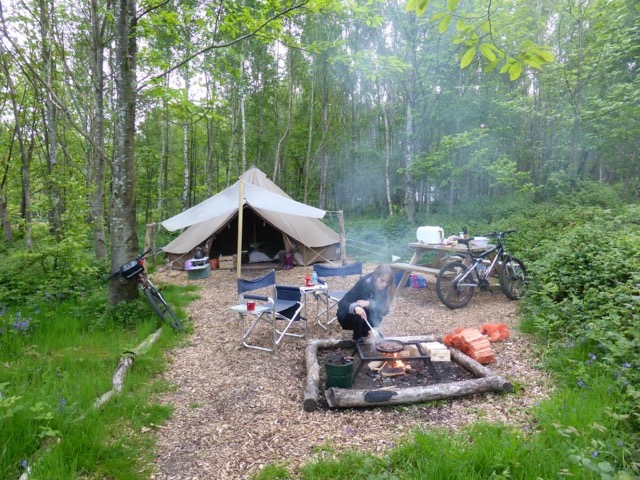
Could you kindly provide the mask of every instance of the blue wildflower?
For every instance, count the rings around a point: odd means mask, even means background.
[[[21,465],[24,469],[28,469],[29,467],[27,460],[23,460],[21,461]]]
[[[577,385],[582,388],[583,387],[585,387],[585,384],[583,380],[579,379],[577,382]]]
[[[631,363],[627,362],[626,362],[622,365],[624,369],[625,368],[630,368],[632,367]]]
[[[346,429],[346,434],[348,435],[352,435],[353,433],[353,431],[350,426],[347,426]]]
[[[27,319],[26,321],[18,320],[12,324],[12,328],[17,331],[24,333],[29,329],[29,322]]]
[[[592,457],[594,458],[598,457],[599,453],[596,451],[592,451],[591,454]]]
[[[597,358],[597,356],[595,354],[591,353],[590,353],[587,355],[591,358],[590,359],[595,361]]]
[[[624,441],[620,440],[619,439],[616,443],[617,446],[619,447],[623,447],[624,445]]]

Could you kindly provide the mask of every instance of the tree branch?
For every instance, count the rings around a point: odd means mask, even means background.
[[[165,0],[157,5],[151,6],[146,10],[142,11],[135,19],[135,24],[141,18],[146,15],[155,10],[169,3],[170,0]]]
[[[190,55],[175,65],[161,73],[152,77],[145,83],[140,85],[137,90],[139,91],[146,87],[150,83],[162,78],[189,62],[193,59],[211,50],[229,47],[246,39],[255,35],[265,28],[269,24],[279,18],[284,16],[290,12],[304,7],[309,2],[306,0],[298,4],[292,6],[276,14],[272,17],[268,19],[253,31],[228,42],[220,44],[216,44],[208,46]]]

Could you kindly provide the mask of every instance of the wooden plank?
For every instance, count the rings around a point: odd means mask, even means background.
[[[389,265],[394,269],[411,272],[415,272],[426,273],[436,275],[439,273],[439,269],[435,268],[409,264],[410,263],[393,263]]]

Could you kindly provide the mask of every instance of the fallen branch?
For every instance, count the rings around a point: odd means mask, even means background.
[[[112,381],[113,388],[97,399],[94,403],[94,408],[99,408],[110,400],[117,394],[121,393],[123,389],[126,376],[128,370],[133,364],[133,356],[145,354],[159,337],[162,331],[162,326],[149,336],[139,345],[120,359],[113,376]],[[43,452],[49,452],[51,448],[51,440],[45,442],[43,446],[32,456],[37,459]],[[24,471],[18,480],[28,480],[30,472],[30,467],[27,467],[25,473]]]
[[[112,381],[112,389],[105,393],[94,402],[94,408],[99,408],[110,400],[116,395],[121,393],[123,389],[126,376],[129,369],[133,364],[133,359],[135,355],[140,355],[148,351],[153,344],[159,337],[162,331],[162,328],[160,328],[150,335],[139,345],[125,356],[121,358],[114,373]]]

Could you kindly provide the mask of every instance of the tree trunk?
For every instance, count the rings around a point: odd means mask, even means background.
[[[385,190],[389,215],[393,216],[393,205],[391,195],[390,178],[389,173],[391,157],[391,142],[390,129],[387,109],[386,106],[386,100],[382,96],[379,83],[378,81],[377,84],[379,105],[381,109],[383,119],[385,139],[385,169],[384,174],[385,186]]]
[[[315,93],[315,62],[312,58],[312,70],[310,83],[311,85],[311,91],[309,101],[309,129],[304,168],[304,191],[303,202],[307,204],[309,193],[309,182],[311,171],[311,154],[313,138],[314,113]]]
[[[323,55],[322,106],[322,136],[325,137],[329,127],[329,101],[328,68],[326,55]],[[326,146],[322,148],[320,174],[319,208],[327,209],[327,197],[329,161],[329,155]]]
[[[190,173],[189,148],[189,127],[188,112],[186,108],[184,109],[183,136],[183,180],[182,203],[183,210],[189,209],[189,195],[191,178]],[[183,77],[185,84],[186,97],[185,101],[189,102],[190,78],[189,69],[185,67],[185,72]]]
[[[410,99],[407,104],[405,124],[405,167],[406,167],[404,176],[405,186],[405,210],[409,224],[415,224],[415,182],[410,173],[413,162],[413,111]]]
[[[7,202],[5,194],[5,189],[9,167],[9,161],[12,155],[15,137],[15,129],[8,147],[7,158],[2,175],[2,179],[0,181],[0,223],[4,232],[4,237],[7,242],[11,242],[13,239],[13,232],[9,215]]]
[[[31,147],[27,151],[26,139],[24,135],[18,102],[11,72],[7,63],[8,56],[5,50],[4,44],[0,40],[0,58],[4,72],[15,121],[15,134],[18,140],[21,160],[21,183],[22,187],[21,206],[21,213],[24,220],[25,230],[24,240],[26,249],[32,249],[32,237],[31,233],[32,227],[31,199],[30,184],[29,167],[32,155],[33,141],[32,135]],[[2,16],[2,30],[6,36],[6,25]]]
[[[240,101],[240,113],[241,135],[241,173],[245,172],[247,168],[246,149],[246,130],[245,107],[245,99],[244,94],[241,94]]]
[[[240,173],[244,173],[247,169],[246,148],[246,129],[245,106],[245,88],[242,82],[245,74],[245,69],[244,67],[245,63],[244,58],[241,62],[240,79],[240,130],[241,128],[240,136],[241,146],[240,144],[241,154],[241,166]]]
[[[288,61],[289,84],[288,97],[287,120],[284,132],[280,137],[277,142],[274,158],[273,181],[276,182],[277,177],[280,164],[280,158],[283,145],[289,134],[291,128],[293,97],[293,55],[291,51],[287,51]]]
[[[54,88],[53,73],[54,69],[51,48],[51,29],[49,12],[52,8],[47,0],[38,0],[42,54],[42,78],[44,82],[44,105],[45,143],[47,162],[48,189],[51,202],[49,214],[50,223],[49,227],[58,242],[60,240],[61,220],[61,204],[59,190],[57,184],[56,172],[58,161],[57,109],[52,98],[52,93]]]
[[[114,7],[114,46],[115,50],[114,61],[114,73],[116,94],[114,136],[114,153],[112,173],[112,190],[110,207],[111,257],[111,271],[115,271],[118,266],[127,262],[137,255],[138,241],[136,230],[134,143],[136,99],[135,77],[136,71],[136,0],[116,0]],[[121,301],[130,301],[138,297],[137,285],[133,282],[122,282],[117,278],[110,281],[108,299],[109,306],[114,306]]]
[[[91,44],[92,55],[89,64],[92,80],[93,90],[93,111],[91,117],[91,132],[92,144],[89,148],[89,155],[91,159],[89,163],[90,174],[93,179],[93,192],[89,202],[92,212],[94,242],[96,257],[100,260],[106,260],[107,254],[105,227],[105,180],[107,159],[104,148],[104,31],[106,22],[104,16],[101,17],[97,0],[91,0],[90,6]]]
[[[168,166],[170,142],[170,134],[169,110],[167,98],[163,96],[162,105],[161,148],[161,160],[160,171],[158,177],[158,219],[160,222],[164,218],[165,202],[165,194],[168,187]],[[165,76],[165,88],[169,89],[169,79],[170,75]]]

